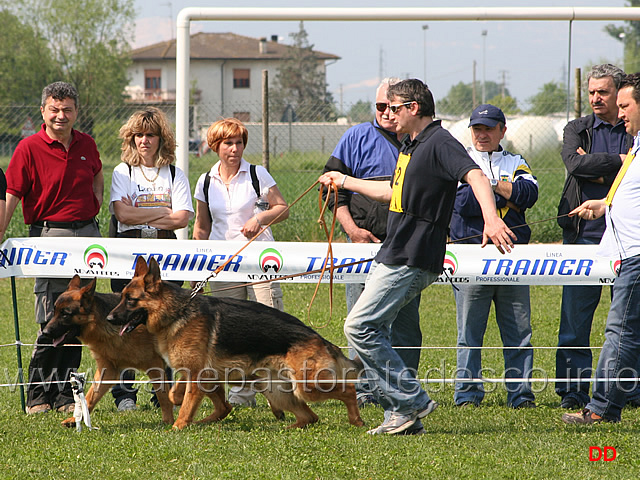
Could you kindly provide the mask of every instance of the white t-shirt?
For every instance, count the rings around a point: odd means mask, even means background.
[[[188,179],[180,168],[176,167],[174,180],[172,182],[170,169],[168,165],[160,168],[142,166],[132,166],[129,173],[129,165],[123,162],[113,169],[110,202],[110,212],[114,213],[113,202],[118,201],[127,196],[131,198],[133,206],[142,208],[161,207],[170,207],[174,212],[182,210],[194,212]],[[144,225],[129,225],[118,222],[118,233],[135,228],[142,229]]]
[[[237,173],[231,180],[228,191],[219,173],[220,160],[208,172],[211,177],[208,196],[210,213],[212,218],[212,228],[209,236],[210,240],[248,240],[241,232],[242,227],[255,214],[254,210],[257,197],[251,181],[250,165],[246,160],[242,159]],[[261,195],[265,195],[271,187],[276,185],[275,181],[263,166],[256,166],[256,172],[259,182]],[[204,195],[204,181],[207,173],[203,173],[198,179],[194,194],[196,199],[206,203]],[[270,227],[256,239],[263,241],[274,241]]]
[[[631,152],[635,157],[630,165],[614,195],[611,207],[607,207],[606,216],[606,229],[602,238],[598,252],[601,256],[625,259],[640,254],[640,157],[640,132],[635,138]]]

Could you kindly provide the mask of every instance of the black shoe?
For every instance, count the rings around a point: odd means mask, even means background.
[[[518,409],[529,409],[536,408],[536,405],[534,401],[529,400],[525,400],[513,408]]]
[[[636,398],[634,398],[634,399],[627,402],[625,406],[631,408],[640,408],[640,397]]]
[[[572,410],[580,409],[584,407],[584,404],[582,403],[576,398],[572,396],[567,396],[562,399],[561,404],[561,408]]]
[[[479,405],[480,404],[472,401],[465,401],[454,406],[464,408],[473,407],[478,407]]]

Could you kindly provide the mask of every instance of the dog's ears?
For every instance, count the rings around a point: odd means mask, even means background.
[[[148,264],[149,268],[149,272],[154,278],[156,280],[160,279],[161,275],[160,273],[160,269],[159,265],[157,261],[154,257],[151,257]]]
[[[149,269],[148,268],[147,264],[144,259],[140,256],[137,257],[136,264],[134,274],[134,276],[142,276],[147,274]]]
[[[156,291],[161,284],[161,277],[160,268],[157,261],[154,257],[150,257],[148,265],[148,272],[145,276],[144,280],[145,282],[145,291]]]
[[[75,274],[71,280],[68,285],[68,289],[79,289],[81,284],[81,280],[79,276],[80,275]]]
[[[83,288],[83,295],[87,295],[94,296],[97,280],[95,277],[92,281]]]

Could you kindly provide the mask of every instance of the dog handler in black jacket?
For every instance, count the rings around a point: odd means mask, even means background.
[[[587,200],[605,197],[633,141],[633,136],[626,133],[624,123],[618,118],[617,95],[618,88],[625,74],[622,70],[611,64],[595,65],[588,76],[589,101],[594,113],[573,120],[565,126],[563,140],[562,157],[567,170],[567,176],[558,209],[558,215],[566,214]],[[589,340],[594,313],[598,305],[602,290],[602,286],[564,286],[563,290],[558,345],[556,357],[556,378],[591,378],[592,357]],[[558,218],[558,223],[563,229],[563,244],[599,244],[605,229],[604,217],[593,221],[586,222],[577,216]],[[562,398],[561,407],[571,409],[582,407],[589,401],[589,382],[556,382],[556,392]],[[628,401],[640,406],[640,388],[627,395]],[[584,350],[561,348],[583,346]]]

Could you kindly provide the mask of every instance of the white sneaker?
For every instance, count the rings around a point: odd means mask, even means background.
[[[414,425],[417,420],[425,417],[436,409],[438,405],[435,401],[431,400],[422,410],[415,411],[408,415],[399,414],[394,412],[378,427],[367,432],[367,433],[372,435],[385,434],[400,434],[404,432]]]

